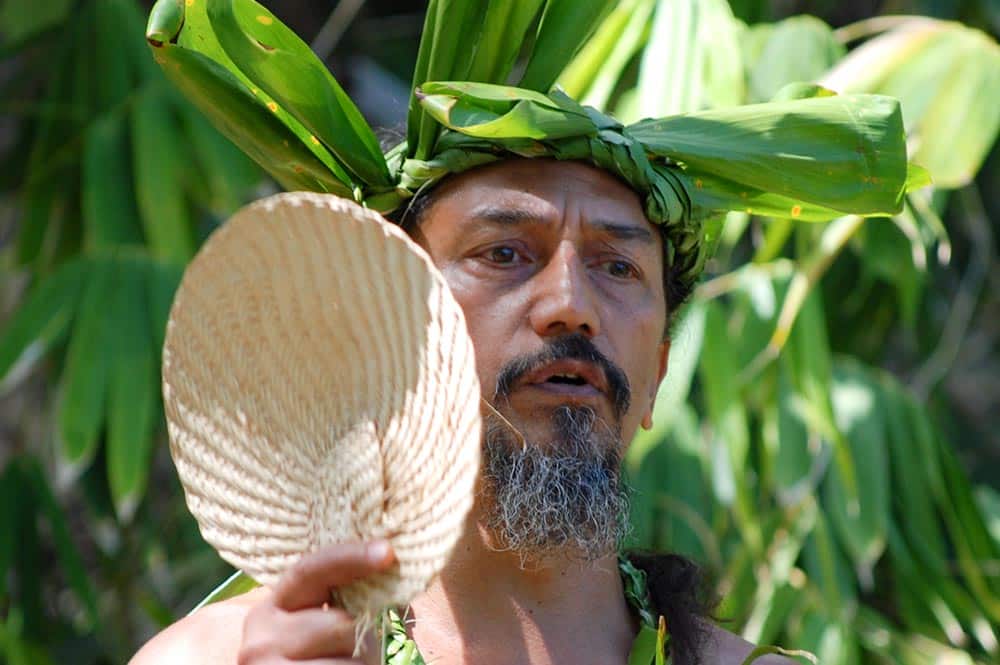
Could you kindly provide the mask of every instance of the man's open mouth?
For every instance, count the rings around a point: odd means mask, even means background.
[[[541,388],[563,393],[584,395],[591,394],[603,394],[607,392],[607,380],[602,369],[594,363],[572,359],[549,362],[527,373],[520,383],[521,385]]]

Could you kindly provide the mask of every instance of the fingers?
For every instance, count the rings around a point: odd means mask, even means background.
[[[371,543],[354,543],[335,545],[306,555],[284,574],[274,589],[273,601],[275,606],[287,611],[319,606],[329,600],[331,589],[348,584],[354,581],[385,570],[396,561],[388,542],[376,541]]]
[[[324,609],[307,609],[291,612],[271,608],[246,617],[243,651],[251,659],[265,655],[278,655],[284,658],[296,660],[313,659],[338,655],[349,656],[353,653],[355,644],[355,625],[351,616],[346,611],[336,608]]]

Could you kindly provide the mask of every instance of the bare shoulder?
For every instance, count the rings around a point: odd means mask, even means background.
[[[207,606],[173,624],[156,635],[140,649],[130,661],[128,665],[159,665],[169,663],[182,663],[189,665],[236,663],[241,640],[244,620],[250,609],[256,604],[267,598],[271,591],[265,588],[258,588],[234,598]]]
[[[756,645],[727,630],[713,624],[710,629],[710,636],[703,661],[707,665],[741,665],[754,649]],[[797,661],[780,655],[769,654],[753,661],[753,665],[800,665]]]

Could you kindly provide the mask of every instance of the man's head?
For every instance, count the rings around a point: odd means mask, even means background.
[[[586,164],[545,160],[507,160],[455,176],[440,185],[409,230],[439,267],[464,312],[476,352],[478,376],[486,398],[501,417],[487,413],[485,486],[495,505],[490,523],[503,545],[529,554],[569,547],[595,557],[614,547],[621,533],[624,501],[618,482],[618,461],[639,425],[650,422],[655,394],[666,369],[668,349],[665,333],[668,317],[661,235],[646,219],[638,196],[614,177]]]

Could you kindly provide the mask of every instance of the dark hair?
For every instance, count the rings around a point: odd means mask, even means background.
[[[647,588],[654,611],[665,618],[670,639],[670,652],[672,665],[699,665],[706,642],[710,636],[708,620],[717,602],[706,579],[693,561],[676,554],[661,554],[638,552],[629,552],[625,555],[634,566],[646,574]]]
[[[673,323],[678,319],[677,314],[691,295],[693,289],[691,284],[680,278],[680,271],[674,264],[669,262],[668,245],[669,239],[663,226],[655,225],[661,240],[661,252],[663,267],[663,284],[667,313],[664,338],[668,337]],[[386,219],[400,226],[407,234],[412,235],[413,230],[420,225],[427,211],[433,202],[437,186],[419,192],[403,206],[385,215]]]

